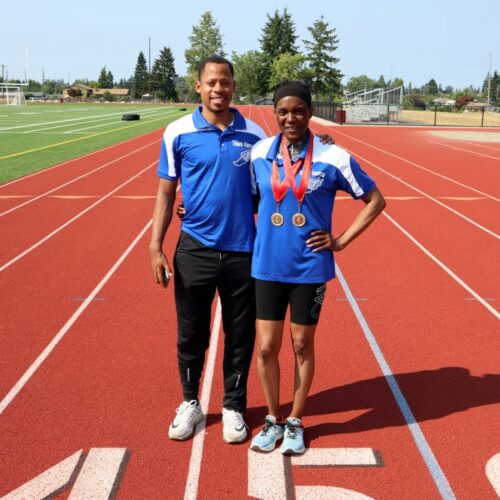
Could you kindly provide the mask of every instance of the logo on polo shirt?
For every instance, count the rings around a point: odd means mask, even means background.
[[[317,171],[313,171],[312,170],[310,179],[308,185],[307,193],[309,193],[316,190],[323,184],[325,176],[324,172]]]
[[[250,149],[246,149],[241,152],[240,157],[232,163],[236,166],[239,167],[247,165],[250,160],[250,155],[251,151]],[[237,141],[233,141],[233,143],[235,142]]]

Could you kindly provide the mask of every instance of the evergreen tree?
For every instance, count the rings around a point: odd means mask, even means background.
[[[97,81],[98,88],[112,88],[112,80],[113,78],[111,74],[111,87],[109,84],[109,79],[108,75],[111,73],[109,71],[109,74],[105,65],[101,70]]]
[[[261,47],[261,51],[264,56],[264,60],[263,77],[260,90],[261,95],[265,95],[271,88],[270,81],[272,64],[275,58],[282,54],[288,53],[292,55],[297,55],[295,25],[286,7],[281,15],[276,9],[273,16],[267,15],[267,21],[262,31],[262,35],[259,40]]]
[[[192,33],[189,37],[190,47],[185,50],[185,57],[189,73],[193,74],[197,74],[198,66],[201,61],[206,58],[214,55],[225,56],[223,49],[222,35],[212,15],[211,11],[206,11],[201,16],[199,24],[192,27]]]
[[[110,72],[112,71],[108,71],[107,76],[107,87],[105,88],[110,88],[111,90],[114,86],[114,78],[112,73]]]
[[[332,55],[337,50],[339,41],[334,28],[330,28],[322,15],[313,25],[308,27],[313,41],[304,40],[304,43],[307,50],[307,58],[313,77],[311,89],[318,101],[322,94],[331,98],[340,94],[340,82],[343,75],[334,66],[340,60]]]
[[[142,51],[139,54],[136,65],[134,74],[132,78],[131,96],[134,98],[140,98],[147,92],[148,88],[148,76],[147,65],[145,57]]]
[[[174,58],[170,48],[164,47],[161,51],[159,56],[154,62],[151,74],[151,86],[152,90],[157,91],[161,99],[178,101],[178,97],[175,85],[175,80],[177,76],[175,72],[174,62]]]

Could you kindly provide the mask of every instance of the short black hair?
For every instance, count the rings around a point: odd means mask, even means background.
[[[304,81],[300,80],[283,80],[275,88],[273,97],[274,107],[276,108],[279,101],[284,97],[290,96],[294,96],[299,98],[303,100],[311,109],[312,107],[312,99],[311,92],[309,87]]]
[[[215,55],[203,59],[199,64],[198,67],[198,79],[201,80],[201,76],[207,64],[211,63],[227,65],[230,71],[233,78],[234,78],[234,68],[231,62],[227,59],[221,56]]]

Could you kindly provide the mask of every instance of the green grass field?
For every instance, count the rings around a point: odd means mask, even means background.
[[[164,128],[170,122],[193,110],[188,106],[187,111],[180,111],[180,106],[158,105],[149,103],[133,105],[124,104],[86,103],[77,104],[65,103],[31,103],[26,106],[0,106],[0,183],[4,182],[85,154],[145,133]],[[122,121],[123,113],[137,113],[141,116],[139,121]]]

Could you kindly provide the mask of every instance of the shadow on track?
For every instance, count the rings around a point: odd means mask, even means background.
[[[406,425],[405,421],[390,390],[387,380],[381,376],[333,388],[313,394],[309,396],[305,415],[330,415],[329,422],[307,427],[308,441],[322,435],[362,432],[367,430]],[[473,376],[468,369],[460,367],[446,367],[438,370],[428,370],[394,375],[396,380],[410,407],[417,422],[436,419],[472,408],[500,402],[500,374],[486,374],[482,376]],[[249,408],[246,415],[247,424],[253,429],[260,426],[267,409],[262,406],[255,408]],[[291,409],[291,402],[281,406],[283,415],[287,415]],[[356,412],[357,416],[347,420],[344,412]],[[210,423],[220,421],[220,416],[208,419]]]

